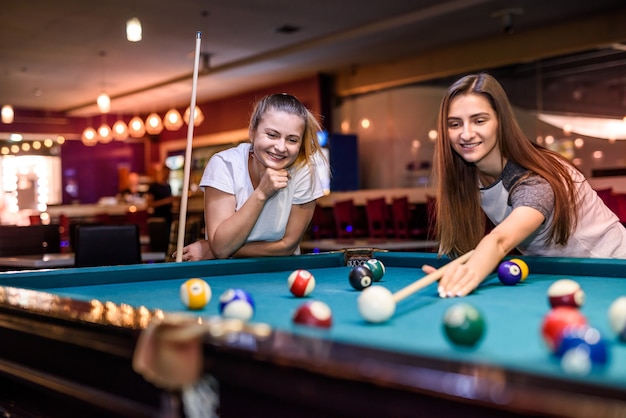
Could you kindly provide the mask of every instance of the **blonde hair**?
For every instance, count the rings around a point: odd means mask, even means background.
[[[282,93],[280,94],[273,94],[266,96],[257,102],[252,114],[249,125],[249,138],[252,140],[265,113],[271,109],[300,117],[304,122],[304,129],[302,137],[302,142],[298,156],[293,164],[296,167],[301,167],[307,165],[313,174],[316,166],[314,156],[319,156],[324,163],[327,164],[326,158],[321,150],[321,146],[318,140],[318,134],[322,129],[320,124],[313,114],[295,97],[288,94]]]

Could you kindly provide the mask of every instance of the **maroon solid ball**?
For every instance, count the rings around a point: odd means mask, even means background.
[[[568,306],[576,308],[579,308],[583,306],[585,299],[585,294],[580,285],[575,281],[568,279],[562,279],[554,282],[549,288],[547,292],[548,300],[551,307],[564,306]]]
[[[332,324],[332,311],[326,303],[319,301],[309,301],[299,306],[293,317],[293,321],[295,324],[311,326],[323,328],[330,328]]]

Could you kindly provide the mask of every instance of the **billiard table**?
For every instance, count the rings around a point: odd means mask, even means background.
[[[221,416],[321,417],[378,416],[392,417],[444,416],[487,417],[520,416],[611,417],[626,416],[626,347],[610,329],[606,311],[617,296],[626,295],[626,261],[613,260],[523,257],[531,269],[528,279],[514,286],[503,286],[494,273],[472,294],[462,299],[439,299],[435,283],[399,302],[393,318],[381,324],[366,323],[357,311],[358,292],[348,282],[349,269],[369,258],[378,258],[387,268],[379,284],[395,292],[423,276],[421,265],[443,266],[447,261],[431,253],[395,253],[368,248],[297,256],[203,261],[193,262],[0,273],[0,408],[14,416],[174,416],[181,413],[179,394],[157,388],[132,369],[132,358],[138,337],[152,319],[181,311],[219,325],[218,297],[229,288],[243,288],[253,296],[256,310],[251,322],[221,334],[208,332],[203,340],[204,372],[219,381]],[[584,375],[566,374],[541,338],[541,323],[549,308],[546,291],[555,280],[568,277],[581,283],[587,298],[581,310],[606,339],[610,354],[609,363]],[[442,317],[447,308],[462,301],[474,305],[483,313],[487,326],[483,339],[475,347],[458,347],[449,342],[442,331]],[[333,324],[329,330],[292,324],[292,316],[297,307],[309,299],[327,302],[333,313]],[[179,298],[179,286],[190,277],[202,277],[212,286],[213,300],[202,310],[189,312]],[[317,284],[311,296],[296,299],[288,290],[287,277],[293,270],[304,268],[314,274]]]

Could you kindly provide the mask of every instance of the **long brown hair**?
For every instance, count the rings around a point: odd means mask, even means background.
[[[497,138],[497,145],[503,158],[511,161],[548,181],[554,192],[555,199],[554,214],[547,240],[561,245],[566,244],[572,231],[576,227],[578,206],[575,183],[571,175],[571,170],[577,169],[559,154],[531,142],[524,134],[519,126],[505,91],[497,80],[489,74],[481,73],[465,76],[451,85],[441,101],[438,117],[438,137],[435,150],[434,169],[437,191],[435,214],[435,232],[440,244],[439,255],[459,255],[475,248],[484,235],[486,228],[486,218],[480,206],[480,196],[477,167],[472,163],[467,162],[453,150],[448,134],[447,121],[451,100],[458,96],[468,94],[478,94],[486,98],[495,112],[498,123]]]

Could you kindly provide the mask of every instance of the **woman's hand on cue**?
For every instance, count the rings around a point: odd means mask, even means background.
[[[459,263],[454,260],[449,263],[438,284],[438,289],[439,296],[443,298],[450,297],[463,297],[470,293],[481,283],[482,279],[465,263]],[[429,274],[437,270],[435,267],[428,265],[422,265],[422,272]]]
[[[212,254],[208,240],[200,240],[195,242],[184,247],[182,251],[182,261],[196,261],[215,258],[212,255]],[[177,253],[173,253],[173,257],[175,257]]]

